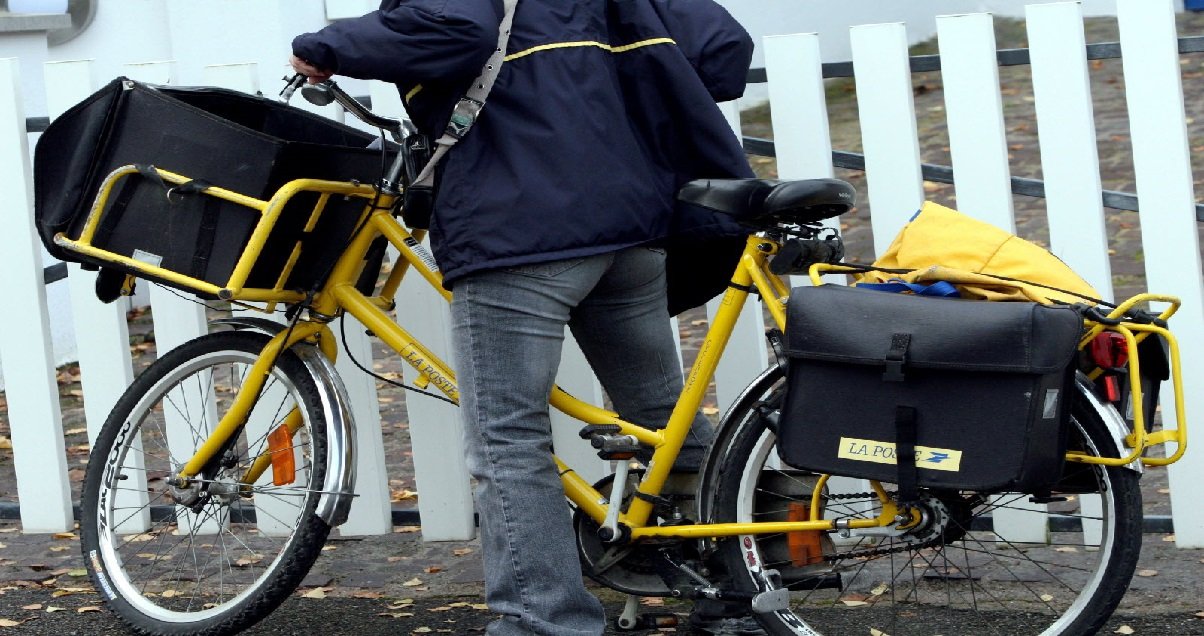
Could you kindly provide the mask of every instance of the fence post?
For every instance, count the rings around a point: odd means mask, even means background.
[[[938,16],[937,23],[943,87],[958,210],[1015,234],[1015,226],[1006,135],[1001,96],[992,15],[984,13],[975,14]]]
[[[475,537],[474,508],[458,407],[410,391],[405,397],[419,507],[422,520],[422,539],[429,541],[465,540]],[[432,352],[453,367],[451,323],[448,303],[421,276],[406,276],[397,295],[397,321],[417,339],[423,342]],[[408,385],[413,386],[417,372],[405,363],[403,373]]]
[[[744,389],[767,365],[767,348],[765,336],[765,325],[759,296],[750,295],[735,325],[727,346],[714,374],[717,405],[720,414],[725,413]],[[730,101],[719,105],[737,137],[741,134],[740,113],[736,102]],[[708,320],[712,323],[723,301],[722,294],[706,304]]]
[[[0,192],[4,192],[11,208],[0,216],[0,233],[5,248],[0,250],[0,289],[4,289],[11,304],[10,311],[0,312],[0,362],[3,366],[21,518],[25,533],[68,531],[73,528],[73,520],[55,368],[53,361],[40,246],[33,223],[33,184],[19,75],[19,62],[15,59],[0,59]]]
[[[1184,304],[1171,322],[1183,353],[1182,372],[1186,389],[1185,408],[1189,417],[1204,412],[1204,402],[1198,389],[1204,382],[1204,367],[1197,353],[1204,350],[1204,288],[1200,277],[1201,263],[1188,137],[1186,131],[1180,60],[1177,48],[1174,4],[1169,0],[1119,0],[1118,11],[1125,85],[1131,130],[1148,288],[1154,292],[1178,295]],[[1184,548],[1204,548],[1204,513],[1200,510],[1194,486],[1204,482],[1204,456],[1197,449],[1169,468],[1170,473],[1172,510],[1177,546]],[[1177,421],[1174,399],[1164,392],[1162,415],[1164,424]]]
[[[79,264],[69,263],[67,280],[72,308],[73,324],[79,360],[89,443],[93,443],[116,401],[133,380],[133,376],[126,311],[129,303],[124,299],[108,304],[100,302],[95,295],[96,272],[83,270]],[[52,120],[94,91],[95,85],[92,60],[51,62],[44,65],[49,113]]]
[[[778,174],[781,179],[810,179],[833,178],[832,151],[819,38],[815,33],[765,37],[764,46],[770,103],[779,105],[771,114]],[[841,219],[837,217],[823,221],[824,226],[840,233]],[[825,284],[845,284],[845,275],[829,275],[824,277]],[[810,284],[810,278],[804,275],[791,276],[791,286]]]
[[[884,252],[898,232],[923,204],[924,198],[906,28],[902,23],[854,26],[850,30],[857,96],[862,133],[875,252],[880,255]]]
[[[1049,223],[1051,250],[1090,283],[1106,300],[1113,297],[1111,274],[1102,205],[1098,155],[1081,5],[1076,2],[1026,6],[1026,13],[1038,130]]]

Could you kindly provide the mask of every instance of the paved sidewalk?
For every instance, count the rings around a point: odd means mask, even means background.
[[[484,606],[478,541],[424,543],[415,528],[404,527],[387,536],[333,539],[292,600],[248,634],[314,633],[319,623],[323,633],[355,635],[429,633],[479,633],[491,616]],[[103,605],[83,574],[78,538],[21,534],[14,523],[0,524],[0,619],[25,622],[14,628],[0,628],[0,633],[43,634],[73,634],[124,633],[107,611],[77,610]],[[1146,534],[1139,568],[1120,610],[1103,633],[1110,634],[1127,625],[1137,634],[1168,636],[1204,634],[1204,603],[1200,582],[1204,569],[1204,550],[1175,548],[1168,535]],[[609,590],[594,588],[607,605],[612,618],[618,614],[625,596]],[[670,601],[647,609],[685,613],[686,605]],[[66,611],[47,613],[48,607],[62,607]]]

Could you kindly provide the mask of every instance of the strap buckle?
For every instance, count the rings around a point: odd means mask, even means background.
[[[469,131],[475,123],[484,106],[483,102],[467,97],[462,97],[454,108],[445,131],[446,134],[458,140],[462,139]]]

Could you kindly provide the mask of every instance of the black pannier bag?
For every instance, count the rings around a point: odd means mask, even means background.
[[[932,298],[826,285],[793,289],[789,300],[787,328],[788,383],[779,425],[779,452],[783,461],[797,468],[896,483],[903,497],[914,496],[917,487],[998,492],[1043,493],[1060,478],[1082,318],[1074,309],[1029,303]]]
[[[65,250],[53,242],[57,232],[78,240],[103,181],[118,167],[137,164],[144,172],[128,176],[115,185],[93,239],[93,246],[224,287],[261,215],[254,209],[196,192],[207,184],[265,201],[290,180],[307,178],[374,183],[381,173],[381,155],[366,148],[374,136],[270,99],[222,89],[153,86],[118,78],[56,119],[38,140],[35,157],[35,212],[39,234],[48,251],[58,259],[122,270],[114,264]],[[309,289],[333,265],[367,204],[363,198],[332,197],[312,231],[303,231],[319,195],[304,192],[286,206],[244,288],[273,288],[298,240],[302,245],[301,256],[283,288],[297,290]],[[196,180],[194,186],[173,188],[157,179],[149,165]]]

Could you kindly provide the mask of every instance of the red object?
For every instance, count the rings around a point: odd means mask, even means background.
[[[1128,350],[1126,340],[1121,333],[1106,331],[1097,335],[1089,345],[1089,352],[1094,364],[1105,370],[1113,370],[1118,369],[1126,365],[1128,360]]]

